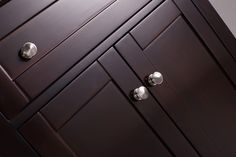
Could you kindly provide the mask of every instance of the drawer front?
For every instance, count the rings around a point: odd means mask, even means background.
[[[131,105],[130,100],[123,95],[98,63],[96,62],[91,66],[77,78],[38,113],[22,127],[21,126],[20,131],[26,139],[42,157],[61,156],[80,156],[91,157],[98,156],[105,157],[136,156],[140,157],[149,156],[155,156],[170,157],[172,156],[147,125]]]
[[[26,92],[31,98],[33,98],[43,91],[47,87],[62,75],[69,69],[77,62],[79,61],[107,37],[133,15],[143,6],[149,1],[147,0],[128,0],[121,0],[114,3],[86,25],[68,39],[63,43],[56,48],[49,54],[16,79],[16,81]],[[46,39],[45,42],[49,42]],[[115,21],[112,19],[116,19]]]
[[[232,157],[236,155],[235,149],[236,139],[235,133],[236,129],[234,122],[236,118],[235,114],[236,94],[235,90],[204,46],[181,16],[180,16],[165,30],[143,50],[139,46],[129,34],[121,40],[116,46],[117,49],[131,66],[140,78],[147,84],[146,77],[156,71],[161,72],[165,81],[161,85],[157,85],[149,88],[152,93],[156,97],[167,112],[174,120],[176,124],[183,132],[202,156],[228,156]]]
[[[1,0],[0,3],[0,24],[1,22],[0,31],[0,40],[10,33],[15,29],[34,16],[52,3],[56,1],[57,0],[33,0],[35,1],[29,0],[22,0],[18,1],[12,0]]]
[[[8,52],[3,54],[0,58],[0,63],[8,73],[12,79],[14,79],[23,72],[45,55],[69,36],[75,31],[80,28],[93,18],[103,11],[107,7],[117,0],[102,0],[104,1],[96,0],[92,0],[88,4],[86,0],[60,0],[49,8],[43,12],[21,27],[16,31],[3,40],[0,44],[0,52]],[[34,43],[37,47],[37,53],[32,59],[27,61],[23,60],[19,57],[19,52],[21,48],[26,42],[30,42]]]

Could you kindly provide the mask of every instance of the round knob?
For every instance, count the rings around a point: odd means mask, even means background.
[[[25,59],[30,59],[37,54],[37,48],[35,44],[30,42],[26,42],[28,43],[25,43],[21,49],[20,56]]]
[[[134,89],[133,94],[134,99],[140,101],[140,100],[144,100],[148,98],[149,96],[149,94],[147,88],[143,86],[139,86],[141,87]]]
[[[159,85],[163,83],[163,77],[161,73],[159,72],[154,72],[154,73],[149,75],[148,77],[148,81],[149,85],[154,86]]]

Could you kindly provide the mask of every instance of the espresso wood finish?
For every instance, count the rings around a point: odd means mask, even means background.
[[[103,65],[106,70],[126,95],[128,97],[129,97],[135,107],[142,115],[152,128],[155,132],[166,144],[174,155],[178,157],[186,156],[197,157],[198,155],[181,133],[171,121],[162,109],[152,96],[151,96],[146,100],[138,102],[135,102],[132,98],[131,94],[132,90],[142,85],[142,84],[139,80],[129,68],[126,64],[113,48],[112,48],[102,56],[98,61]],[[136,58],[135,56],[132,57]]]
[[[14,157],[18,156],[35,157],[39,157],[24,139],[12,126],[9,122],[8,123],[0,113],[0,152],[1,157]]]
[[[236,63],[233,57],[229,53],[215,33],[209,26],[207,22],[201,15],[198,11],[197,9],[191,1],[187,0],[173,0],[184,15],[185,17],[194,29],[198,34],[198,35],[207,47],[213,58],[215,59],[234,86],[236,89]],[[236,41],[232,40],[230,40],[234,43]]]
[[[149,1],[147,0],[142,0],[138,1],[134,0],[126,1],[128,0],[121,0],[116,2],[105,10],[99,15],[71,37],[55,49],[47,56],[27,71],[21,76],[16,80],[18,82],[31,98],[35,97],[73,65],[80,60],[90,51],[98,44],[108,36],[115,30],[124,22]],[[36,77],[40,75],[40,78]]]
[[[147,45],[159,35],[164,29],[165,28],[178,16],[179,16],[180,12],[171,0],[167,0],[159,7],[149,15],[139,24],[131,31],[131,34],[142,48],[144,49]],[[152,22],[155,21],[157,22]]]
[[[236,64],[232,45],[235,41],[222,35],[225,30],[218,30],[219,26],[213,26],[210,17],[202,6],[205,2],[192,0],[78,0],[43,0],[27,3],[33,6],[21,12],[23,6],[28,0],[17,1],[13,0],[0,7],[0,17],[5,16],[1,20],[6,21],[10,20],[1,11],[15,6],[10,15],[17,19],[0,31],[5,31],[0,39],[0,157],[24,156],[61,157],[101,157],[130,157],[134,156],[143,157],[236,157],[236,128],[234,124],[236,120],[236,78]],[[23,44],[28,41],[35,43],[38,48],[38,53],[31,60],[24,60],[19,57],[19,51]],[[147,77],[155,71],[160,72],[165,80],[160,85],[152,86],[147,82]],[[145,86],[147,90],[145,94],[147,99],[138,101],[133,96],[133,90],[141,86]]]
[[[88,4],[86,0],[60,0],[52,6],[30,21],[21,27],[14,33],[10,35],[0,42],[0,51],[9,53],[3,53],[0,58],[0,64],[4,67],[13,80],[14,79],[45,55],[69,36],[75,31],[80,28],[114,2],[116,0],[105,0],[101,1],[97,0],[92,0]],[[21,59],[18,55],[19,51],[23,44],[29,41],[35,43],[38,48],[38,52],[36,56],[29,61],[25,61]]]
[[[46,104],[48,103],[51,98],[52,98],[58,93],[74,79],[80,74],[95,61],[100,56],[108,49],[118,40],[124,35],[133,27],[143,18],[161,3],[161,1],[155,0],[157,1],[152,1],[149,3],[140,11],[132,17],[129,21],[124,24],[105,40],[87,55],[84,59],[79,62],[74,66],[66,73],[59,79],[54,83],[44,92],[37,98],[30,103],[25,110],[22,111],[12,122],[16,128],[17,128],[23,124],[39,110]]]
[[[210,1],[200,0],[193,0],[194,4],[198,7],[199,10],[202,14],[207,20],[207,21],[214,30],[218,36],[219,38],[224,44],[227,48],[230,54],[234,57],[234,58],[236,62],[236,39],[232,33],[221,18],[213,7],[209,2]]]
[[[22,134],[33,146],[41,156],[49,157],[54,156],[81,156],[90,157],[99,156],[104,157],[117,156],[155,156],[160,155],[164,157],[168,157],[172,156],[151,130],[145,123],[129,102],[112,82],[106,83],[104,81],[104,87],[95,93],[95,96],[91,99],[87,101],[81,102],[80,92],[88,90],[88,88],[86,89],[76,88],[76,83],[80,82],[95,89],[97,88],[101,88],[99,82],[93,82],[93,79],[83,80],[84,77],[94,77],[99,76],[102,78],[109,78],[97,62],[95,63],[78,78],[68,86],[68,89],[63,90],[56,98],[54,102],[60,99],[67,103],[68,107],[72,105],[77,101],[78,106],[74,107],[74,112],[69,115],[64,123],[56,130],[55,130],[49,125],[55,123],[47,116],[60,115],[64,111],[59,109],[50,107],[53,104],[48,104],[50,108],[46,106],[42,111],[47,117],[42,116],[40,113],[35,116],[23,126],[20,130]],[[70,90],[72,90],[73,101],[70,100],[72,98],[64,95]],[[45,114],[45,111],[55,110],[49,115]],[[63,114],[67,115],[67,109],[65,109]],[[34,133],[38,131],[38,135]],[[48,124],[48,117],[50,121]],[[93,92],[89,90],[88,92]]]
[[[56,133],[50,125],[40,113],[38,113],[31,119],[25,124],[20,129],[21,134],[23,135],[26,140],[30,143],[40,156],[45,157],[51,157],[55,156],[62,157],[76,157],[76,156],[72,150],[70,149],[66,143],[64,143],[60,136]]]
[[[185,22],[182,17],[178,17],[170,26],[143,51],[140,49],[131,36],[127,36],[115,46],[133,68],[144,82],[146,76],[155,71],[158,71],[162,73],[164,77],[164,83],[156,87],[149,87],[152,92],[182,131],[189,138],[193,145],[199,152],[202,156],[235,156],[235,135],[234,133],[236,128],[234,124],[235,116],[236,93],[233,87],[229,82],[213,59],[211,57],[199,40]],[[167,44],[165,43],[171,43],[171,47]],[[144,59],[146,55],[147,59]]]
[[[152,132],[146,125],[129,103],[119,91],[112,83],[110,83],[100,92],[78,113],[62,128],[58,132],[77,154],[78,156],[87,157],[108,157],[112,156],[116,157],[125,156],[135,156],[139,157],[150,156],[154,156],[171,157],[168,151],[155,136]]]
[[[23,110],[23,109],[29,101],[27,98],[18,87],[9,77],[3,68],[0,65],[0,112],[9,119],[11,119],[15,117],[19,112]]]
[[[16,29],[18,27],[23,24],[28,20],[33,17],[41,11],[46,8],[51,4],[57,0],[38,0],[34,1],[30,0],[19,0],[21,1],[15,0],[1,0],[0,3],[0,24],[1,22],[0,29],[0,40],[1,40]],[[5,5],[1,7],[2,4],[6,4]]]
[[[169,109],[175,120],[182,128],[186,134],[201,152],[203,155],[214,156],[235,156],[236,154],[235,148],[236,142],[236,138],[235,134],[236,128],[234,124],[236,107],[236,94],[235,90],[227,80],[214,61],[185,23],[181,17],[175,23],[148,48],[144,52],[147,56],[153,65],[161,71],[172,88],[175,94],[172,100],[170,99],[171,95],[165,92],[161,93],[165,94],[166,104],[167,107],[174,105],[177,105]],[[171,47],[165,45],[166,41],[172,43]],[[176,65],[174,66],[170,66],[173,61]]]
[[[74,81],[56,97],[48,104],[42,109],[42,113],[55,129],[59,129],[62,125],[64,125],[67,120],[74,114],[83,107],[83,105],[91,99],[106,83],[110,80],[108,76],[102,69],[102,68],[95,63],[84,72]],[[78,100],[79,97],[79,102]]]

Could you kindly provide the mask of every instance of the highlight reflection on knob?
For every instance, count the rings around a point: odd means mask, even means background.
[[[20,54],[21,57],[28,60],[30,59],[37,54],[37,48],[35,44],[30,42],[28,42],[24,44],[21,49]]]
[[[149,75],[147,81],[149,85],[154,86],[159,85],[163,83],[163,75],[159,72],[154,72],[154,73]]]
[[[134,99],[139,101],[147,99],[149,96],[149,94],[147,88],[143,86],[140,86],[140,87],[133,90],[133,95]]]

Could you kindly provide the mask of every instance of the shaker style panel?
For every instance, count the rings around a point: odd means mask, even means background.
[[[68,86],[58,95],[41,110],[42,113],[45,117],[57,131],[70,117],[83,107],[85,103],[89,101],[110,79],[109,77],[99,65],[95,62],[93,65],[88,68],[76,79]],[[79,102],[78,100],[79,97]]]
[[[0,116],[0,139],[1,137],[0,144],[0,156],[3,157],[15,157],[19,156],[32,157],[39,157],[29,145],[23,138],[19,133],[19,132],[12,127],[13,126],[9,124],[2,115],[1,113]]]
[[[178,9],[172,1],[173,0],[168,0],[166,1],[156,9],[149,15],[139,24],[131,31],[131,34],[135,39],[138,43],[143,49],[153,40],[172,22],[180,15],[180,11]]]
[[[5,38],[1,41],[0,46],[0,52],[8,52],[2,54],[0,58],[0,63],[3,67],[8,73],[12,79],[14,79],[45,55],[51,50],[65,40],[69,36],[74,32],[83,26],[100,13],[109,6],[117,0],[91,0],[88,4],[87,0],[59,0],[59,1],[31,20],[16,31]],[[37,47],[37,53],[34,57],[29,60],[29,58],[24,59],[25,56],[20,57],[19,52],[23,46],[23,45],[28,42],[34,43]]]
[[[20,128],[20,132],[23,136],[33,147],[41,157],[55,157],[53,156],[60,157],[77,157],[74,153],[55,131],[53,129],[50,125],[40,113],[38,113],[33,117],[26,123]]]
[[[109,49],[99,60],[99,61],[109,74],[116,83],[120,88],[133,103],[133,104],[136,109],[151,127],[156,134],[160,137],[167,146],[174,156],[179,157],[189,156],[194,157],[200,157],[197,153],[192,147],[190,143],[186,140],[184,136],[173,123],[171,119],[167,116],[165,112],[147,90],[145,93],[149,96],[144,99],[138,101],[133,98],[134,91],[139,87],[145,86],[141,82],[135,75],[129,67],[125,62],[113,48]],[[144,65],[146,69],[149,67]],[[134,60],[137,57],[133,56]],[[133,45],[128,45],[131,46]]]
[[[45,157],[57,156],[94,157],[94,156],[105,157],[136,156],[140,157],[149,156],[172,157],[168,150],[152,131],[132,106],[129,99],[121,93],[114,83],[110,81],[108,76],[99,64],[96,62],[91,66],[60,93],[30,120],[23,125],[20,129],[21,133],[25,138],[39,154],[40,156]],[[61,123],[59,127],[55,128],[55,121],[61,121],[61,116],[67,119]]]
[[[19,77],[16,81],[26,92],[32,99],[45,89],[52,83],[61,76],[74,65],[84,57],[91,51],[100,43],[105,39],[120,26],[146,4],[150,0],[128,0],[119,0],[113,4],[97,16],[91,21],[56,48],[49,54],[44,58],[34,65]]]
[[[140,117],[132,106],[111,81],[80,111],[64,126],[58,131],[61,136],[75,152],[78,156],[85,157],[118,157],[125,156],[123,157],[134,156],[140,157],[151,156],[155,156],[170,157],[172,156],[165,147],[152,132],[151,130]]]
[[[209,53],[182,17],[178,17],[175,21],[154,40],[146,49],[142,50],[130,35],[127,36],[116,45],[116,48],[126,60],[144,83],[148,86],[149,89],[181,130],[200,154],[203,156],[235,156],[235,144],[236,138],[235,133],[236,129],[234,122],[236,118],[235,114],[236,94],[235,90],[220,69]],[[164,79],[162,83],[152,86],[146,78],[156,71],[161,73]]]
[[[0,66],[0,113],[2,113],[6,118],[11,119],[15,117],[26,105],[29,101],[27,98],[21,91],[15,83],[15,82],[12,81],[6,73],[4,69]]]
[[[15,29],[26,22],[31,18],[47,7],[51,4],[57,0],[1,0],[0,3],[0,24],[1,22],[0,29],[0,40],[10,33]]]
[[[168,112],[172,115],[176,122],[190,139],[203,156],[225,156],[232,157],[236,155],[235,147],[236,143],[236,127],[234,124],[236,117],[235,110],[236,112],[236,91],[224,75],[216,63],[211,57],[209,53],[182,18],[180,18],[172,25],[144,51],[145,54],[152,64],[162,72],[167,82],[173,90],[173,95],[163,91],[159,91],[160,95],[165,98],[166,101],[164,105],[168,108]],[[164,44],[168,42],[171,43],[171,46]]]

